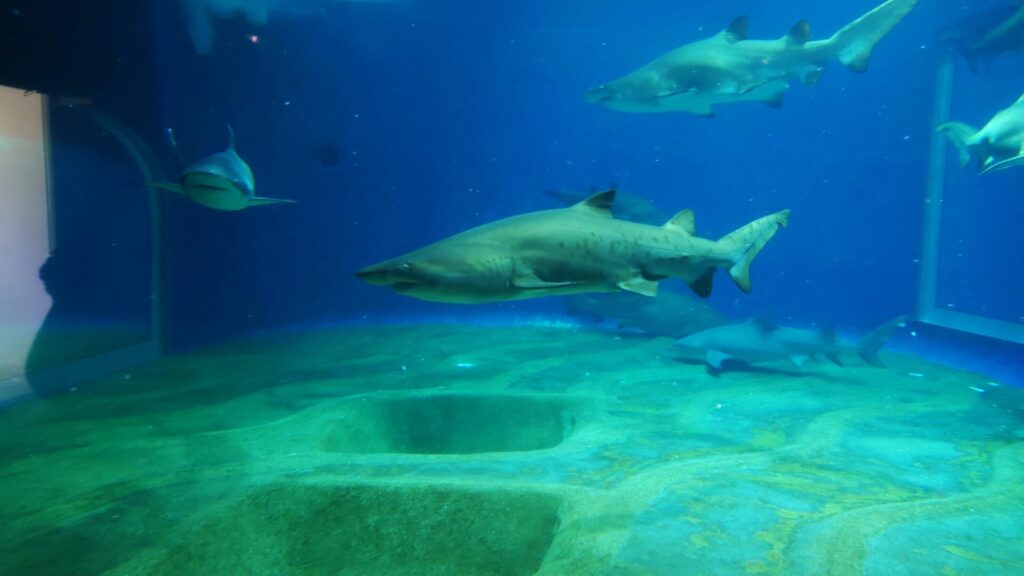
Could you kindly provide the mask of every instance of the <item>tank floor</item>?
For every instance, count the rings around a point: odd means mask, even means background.
[[[421,325],[352,327],[260,337],[161,360],[59,397],[16,405],[0,413],[0,574],[103,574],[590,575],[772,574],[799,575],[1006,575],[1024,572],[1024,392],[908,357],[883,354],[888,370],[865,366],[852,357],[844,368],[818,362],[798,373],[785,364],[713,377],[666,339],[625,339],[567,328]]]

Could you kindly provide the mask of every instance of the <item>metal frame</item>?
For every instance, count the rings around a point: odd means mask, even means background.
[[[917,319],[922,322],[942,327],[1024,345],[1024,324],[1017,323],[971,314],[943,309],[936,306],[936,297],[940,251],[943,197],[946,180],[947,152],[946,138],[934,130],[939,125],[949,119],[955,75],[955,61],[948,56],[940,64],[938,68],[933,118],[933,130],[931,140],[927,187],[924,209],[923,241],[918,289]]]

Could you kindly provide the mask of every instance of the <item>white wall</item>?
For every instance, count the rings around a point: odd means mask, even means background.
[[[47,178],[44,133],[44,97],[38,94],[25,94],[20,90],[0,86],[0,400],[24,393],[26,389],[21,373],[34,336],[50,307],[51,301],[38,277],[38,272],[49,252],[49,236],[47,194]]]

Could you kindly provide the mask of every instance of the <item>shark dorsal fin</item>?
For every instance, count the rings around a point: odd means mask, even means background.
[[[811,30],[810,25],[807,20],[801,20],[793,26],[785,38],[788,43],[798,45],[802,45],[811,39]]]
[[[229,136],[229,141],[228,150],[235,150],[235,137],[233,129],[230,124],[226,124]]]
[[[745,14],[733,20],[726,29],[719,33],[720,37],[728,42],[733,43],[747,39],[748,35],[748,18]]]
[[[684,233],[689,236],[693,236],[696,234],[695,223],[695,216],[692,210],[686,209],[681,211],[664,224],[663,228]]]
[[[609,218],[613,217],[612,212],[612,208],[615,196],[615,190],[612,189],[594,194],[575,204],[570,208],[578,210],[585,210],[593,212],[594,214]]]
[[[751,318],[749,322],[761,333],[771,333],[778,329],[778,326],[773,322],[763,316],[758,316]]]

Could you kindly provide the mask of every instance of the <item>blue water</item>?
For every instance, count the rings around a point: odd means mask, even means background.
[[[1005,2],[923,2],[876,47],[868,73],[856,74],[833,62],[817,87],[793,86],[780,110],[749,103],[721,106],[715,119],[675,114],[627,114],[588,104],[582,98],[587,89],[628,72],[676,46],[714,34],[740,13],[750,16],[750,38],[779,38],[801,17],[809,20],[817,38],[826,37],[876,4],[875,0],[687,3],[668,0],[482,3],[469,1],[310,2],[319,12],[271,15],[269,26],[255,26],[240,18],[214,20],[217,36],[210,54],[196,55],[178,3],[152,2],[102,24],[119,31],[96,43],[125,70],[95,60],[96,75],[77,68],[76,77],[95,80],[98,104],[132,123],[173,167],[163,130],[174,128],[184,155],[193,160],[225,148],[227,123],[235,129],[239,152],[253,166],[259,195],[294,198],[298,206],[219,213],[175,198],[165,201],[168,345],[180,350],[257,330],[298,323],[408,316],[512,317],[563,313],[559,298],[466,307],[417,301],[356,280],[354,270],[474,226],[520,212],[555,207],[543,190],[618,188],[647,197],[667,213],[693,208],[700,235],[715,238],[760,215],[791,207],[791,227],[777,235],[753,267],[753,292],[746,296],[721,277],[711,302],[735,319],[757,314],[799,325],[839,325],[858,332],[915,308],[936,65],[945,56],[938,30],[957,20]],[[958,168],[950,151],[938,305],[1018,322],[1024,317],[1024,265],[1020,256],[1023,169],[982,176]],[[952,118],[978,125],[1020,96],[1021,53],[1001,57],[987,70],[972,74],[958,57]],[[82,35],[71,16],[56,23],[69,36]]]
[[[775,235],[753,265],[750,295],[719,272],[710,305],[681,308],[706,327],[757,317],[787,327],[831,330],[850,343],[896,316],[918,314],[938,69],[954,62],[950,117],[979,127],[1023,92],[1024,48],[973,67],[941,40],[946,29],[971,16],[1021,6],[1020,0],[925,0],[875,48],[868,71],[857,75],[833,61],[816,87],[793,84],[779,109],[751,103],[719,105],[716,117],[623,113],[585,102],[583,94],[683,44],[714,35],[740,14],[749,17],[751,39],[778,39],[803,17],[823,40],[883,0],[808,1],[552,0],[13,0],[0,8],[0,103],[15,89],[44,94],[48,186],[27,187],[0,169],[0,224],[17,194],[43,205],[40,221],[14,222],[28,238],[47,225],[49,247],[4,244],[8,225],[0,226],[0,513],[1,574],[659,574],[1018,574],[1024,498],[1024,346],[913,320],[894,334],[875,368],[853,356],[808,366],[705,367],[723,351],[690,356],[668,338],[663,315],[637,303],[633,324],[560,297],[477,305],[430,303],[361,281],[355,271],[481,224],[558,205],[545,191],[616,189],[649,199],[666,215],[692,208],[699,237],[715,239],[767,213],[792,209],[789,226]],[[946,145],[935,307],[1024,328],[1024,167],[980,176]],[[229,127],[255,176],[255,194],[298,203],[219,212],[147,183],[176,180],[183,166],[226,149]],[[38,313],[37,325],[18,325],[2,271],[15,260]],[[265,5],[267,19],[209,12],[208,30],[187,9]],[[12,115],[0,107],[0,165],[23,143],[7,137]],[[660,289],[689,291],[677,278]]]

